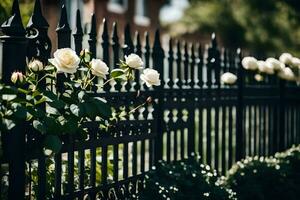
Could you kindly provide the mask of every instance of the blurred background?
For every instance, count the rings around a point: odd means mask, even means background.
[[[88,33],[90,24],[90,13],[95,12],[97,20],[99,35],[101,32],[101,24],[104,17],[108,20],[110,28],[113,21],[117,21],[121,32],[128,21],[131,25],[133,30],[137,30],[141,32],[148,30],[153,36],[153,31],[159,26],[165,35],[180,39],[183,38],[189,42],[208,43],[212,31],[217,34],[219,42],[226,47],[233,48],[241,47],[248,52],[255,52],[255,56],[264,56],[277,55],[283,52],[288,52],[299,56],[300,52],[300,0],[192,0],[65,0],[68,11],[70,25],[74,31],[75,23],[75,14],[77,9],[81,10],[85,32]],[[59,17],[61,5],[63,1],[57,0],[41,0],[44,14],[50,25],[50,29],[49,34],[54,45],[55,43],[55,31]],[[22,16],[25,27],[33,10],[34,0],[20,0]],[[3,23],[10,13],[12,0],[0,0],[0,22]]]

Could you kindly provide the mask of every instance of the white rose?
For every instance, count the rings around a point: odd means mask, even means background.
[[[270,75],[274,74],[274,72],[273,65],[269,64],[266,62],[262,61],[258,61],[257,64],[258,64],[258,68],[260,72],[265,73]]]
[[[92,59],[92,61],[90,63],[91,67],[91,71],[93,75],[104,78],[105,79],[107,74],[109,74],[109,69],[107,65],[102,60],[98,59]]]
[[[35,72],[42,71],[44,67],[42,62],[41,61],[34,59],[36,60],[32,60],[28,65],[29,69],[30,69]]]
[[[234,74],[230,72],[227,72],[221,75],[221,81],[225,84],[230,84],[230,85],[235,83],[237,80],[237,76]]]
[[[244,57],[242,61],[242,67],[243,65],[244,69],[249,70],[256,70],[258,67],[257,63],[257,59],[256,59],[253,57]]]
[[[129,56],[125,56],[125,62],[129,67],[134,69],[138,69],[142,68],[144,64],[142,60],[138,55],[134,54],[130,54]]]
[[[278,60],[274,58],[269,58],[265,61],[270,68],[273,68],[274,71],[279,71],[283,69],[284,68],[284,64],[282,63]]]
[[[254,75],[255,80],[259,82],[263,81],[264,77],[260,74],[255,74],[255,77]]]
[[[147,69],[144,70],[140,77],[143,82],[145,82],[148,87],[154,86],[152,85],[159,86],[161,83],[159,75],[160,77],[160,75],[156,70],[147,68]]]
[[[295,76],[293,72],[290,68],[287,67],[285,68],[281,71],[278,73],[278,76],[282,79],[286,80],[291,81],[295,80]]]
[[[291,65],[292,63],[293,56],[289,53],[284,53],[279,57],[279,61],[287,65]]]
[[[292,66],[294,67],[298,67],[299,69],[300,65],[300,59],[296,57],[293,57],[292,60]]]
[[[63,49],[59,49],[54,52],[54,57],[53,59],[49,59],[49,62],[56,67],[58,72],[71,73],[71,74],[76,72],[80,62],[80,58],[77,56],[75,51],[69,48],[61,48]]]

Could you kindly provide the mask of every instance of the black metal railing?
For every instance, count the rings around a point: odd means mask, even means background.
[[[136,33],[133,42],[130,27],[126,25],[123,44],[118,36],[117,23],[113,24],[112,33],[109,34],[107,21],[103,20],[103,31],[101,37],[97,35],[95,14],[92,16],[88,42],[90,50],[95,57],[98,50],[102,53],[101,57],[111,69],[116,68],[120,58],[131,53],[136,53],[142,57],[147,67],[152,67],[158,70],[162,79],[162,85],[154,89],[146,89],[137,78],[135,84],[128,82],[125,86],[118,83],[114,85],[107,84],[102,91],[94,91],[95,95],[106,98],[117,111],[124,105],[135,105],[151,96],[154,103],[130,115],[108,133],[103,134],[93,121],[87,125],[89,132],[88,140],[80,141],[74,136],[63,138],[64,144],[61,152],[55,155],[53,162],[53,178],[49,179],[49,157],[44,156],[41,147],[39,151],[33,151],[34,147],[40,148],[37,134],[28,123],[14,129],[8,133],[1,133],[1,138],[4,148],[4,155],[1,159],[1,182],[0,193],[10,199],[31,199],[34,194],[37,199],[83,199],[87,196],[91,199],[133,199],[135,194],[143,187],[143,176],[155,163],[162,159],[169,161],[180,160],[194,154],[200,155],[202,162],[210,165],[224,175],[234,162],[248,156],[258,155],[260,156],[269,155],[300,142],[300,88],[294,83],[288,83],[275,77],[267,76],[263,82],[255,82],[253,73],[245,71],[241,65],[241,50],[219,49],[214,33],[208,49],[198,44],[191,44],[170,39],[168,52],[162,48],[159,30],[155,33],[153,46],[151,46],[149,36],[153,33],[145,33],[143,46],[140,33]],[[1,26],[5,35],[1,37],[2,47],[2,82],[9,83],[12,72],[16,70],[25,72],[26,59],[37,58],[46,63],[50,55],[51,43],[47,35],[48,25],[42,14],[40,2],[36,0],[34,12],[26,30],[22,26],[18,2],[14,0],[11,18]],[[72,34],[67,18],[66,9],[63,5],[57,31],[58,48],[73,47],[78,54],[83,46],[83,34],[79,10],[76,14],[76,28],[73,33],[74,40],[71,40]],[[229,86],[220,83],[220,75],[228,71],[235,73],[238,77],[237,85]],[[58,77],[57,91],[63,90],[61,83],[64,77]],[[98,40],[101,40],[101,49],[97,49]],[[49,181],[55,190],[48,189]],[[8,177],[8,185],[3,184]],[[130,106],[123,112],[129,112]],[[137,99],[138,90],[140,94]]]

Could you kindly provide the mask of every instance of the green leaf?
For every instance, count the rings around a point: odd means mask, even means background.
[[[37,105],[41,104],[47,101],[47,98],[43,96],[44,97],[42,97],[33,104]]]
[[[41,121],[35,120],[33,122],[33,127],[37,130],[43,134],[46,133],[46,127],[42,124],[44,123],[39,122]]]
[[[16,87],[8,86],[3,86],[0,90],[0,94],[17,94],[18,93],[18,89]]]
[[[36,118],[42,118],[44,117],[46,113],[42,110],[40,108],[34,107],[27,107],[27,111]]]
[[[44,140],[44,144],[45,148],[52,150],[54,153],[58,153],[61,149],[62,145],[62,143],[58,136],[52,135],[47,135],[45,139]]]
[[[78,117],[80,117],[80,111],[79,106],[75,105],[76,104],[72,104],[71,103],[70,108],[71,113]]]
[[[48,104],[49,105],[54,108],[59,109],[63,109],[65,106],[65,102],[64,102],[61,100],[55,100],[51,102],[47,102]]]
[[[9,130],[13,129],[16,125],[13,120],[7,119],[3,119],[3,124],[7,130]]]
[[[111,71],[111,77],[113,78],[117,78],[123,75],[124,75],[125,71],[124,73],[124,70],[120,69],[115,69]]]
[[[27,118],[27,109],[23,107],[19,106],[17,106],[15,112],[14,110],[14,114],[13,114],[17,119],[22,120],[26,120]]]
[[[47,133],[56,135],[61,133],[62,132],[63,132],[62,126],[58,121],[57,122],[55,118],[51,117],[45,117],[44,120],[44,126],[46,127],[46,131]]]
[[[73,134],[77,132],[78,128],[78,118],[73,117],[69,117],[71,118],[68,118],[66,123],[63,126],[63,127],[65,131],[65,133]]]
[[[100,114],[101,117],[105,119],[107,119],[112,116],[112,112],[111,108],[104,99],[97,97],[92,98],[94,99],[93,104],[94,104],[98,114]]]

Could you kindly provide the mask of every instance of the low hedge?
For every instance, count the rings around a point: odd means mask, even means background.
[[[300,198],[300,146],[294,147],[282,153],[278,153],[273,157],[266,158],[262,157],[250,157],[236,163],[230,170],[226,182],[227,186],[236,192],[237,199],[242,200],[286,200],[284,199],[293,200],[299,200]]]
[[[140,194],[139,199],[144,200],[161,200],[165,199],[174,200],[197,200],[201,199],[214,200],[229,200],[234,199],[234,193],[231,192],[231,190],[226,189],[218,183],[218,177],[216,171],[213,171],[208,165],[199,164],[198,160],[194,158],[191,158],[186,160],[173,162],[169,164],[163,161],[158,164],[157,167],[151,170],[146,177],[145,184],[145,188]]]

